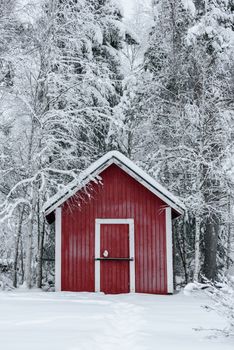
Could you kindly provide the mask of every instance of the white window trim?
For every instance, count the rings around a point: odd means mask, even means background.
[[[129,250],[130,258],[134,259],[129,261],[130,265],[130,292],[133,293],[135,292],[135,258],[134,235],[134,219],[101,219],[99,218],[95,220],[95,293],[96,292],[100,292],[100,260],[96,260],[100,258],[100,240],[101,224],[128,224],[129,226]]]
[[[171,207],[166,207],[166,233],[166,249],[167,269],[167,292],[170,294],[174,293],[173,292],[173,253],[172,234],[172,212]]]
[[[62,212],[61,207],[57,207],[55,213],[55,291],[61,291],[61,268],[62,264],[61,259],[61,240],[62,220]]]

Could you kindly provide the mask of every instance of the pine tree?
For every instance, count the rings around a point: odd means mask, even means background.
[[[123,17],[120,9],[116,1],[110,0],[97,0],[99,1],[87,0],[99,29],[97,33],[97,37],[99,34],[99,41],[94,43],[92,51],[93,55],[93,60],[96,62],[100,72],[104,69],[109,77],[104,78],[106,82],[105,98],[108,104],[106,106],[106,117],[101,124],[93,121],[93,126],[96,131],[95,136],[98,154],[103,153],[118,146],[115,139],[115,133],[118,129],[118,123],[112,109],[119,104],[122,93],[122,87],[123,73],[121,61],[121,50],[122,50],[125,38],[125,30],[122,21]]]
[[[229,145],[232,140],[230,130],[230,123],[231,113],[226,103],[220,103],[228,89],[230,78],[229,58],[231,53],[230,40],[232,28],[230,7],[220,2],[207,8],[205,4],[196,8],[193,3],[188,7],[188,1],[155,1],[155,23],[149,38],[149,47],[145,56],[145,68],[148,85],[145,89],[144,98],[145,102],[142,113],[143,119],[148,119],[149,127],[152,131],[152,135],[145,143],[143,134],[142,144],[145,149],[146,155],[144,162],[151,172],[158,177],[160,181],[173,191],[185,199],[189,211],[188,222],[184,221],[184,231],[187,235],[187,244],[194,247],[194,251],[189,258],[194,267],[194,278],[197,280],[201,264],[203,273],[209,278],[215,278],[216,272],[218,237],[220,233],[220,224],[224,219],[226,209],[225,204],[225,199],[230,191],[230,182],[223,170],[223,165],[229,156]],[[203,15],[202,8],[206,9]]]

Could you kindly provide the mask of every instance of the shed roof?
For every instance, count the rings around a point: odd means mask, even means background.
[[[76,180],[71,182],[61,191],[56,194],[47,201],[44,206],[44,212],[46,216],[53,212],[56,208],[63,204],[65,201],[71,197],[78,191],[84,187],[91,181],[96,181],[102,171],[108,167],[112,164],[116,164],[145,187],[152,192],[161,199],[172,208],[179,214],[183,214],[185,210],[185,206],[179,199],[157,182],[150,176],[144,171],[135,164],[129,159],[121,153],[117,151],[110,151],[93,163],[85,170],[78,176]]]

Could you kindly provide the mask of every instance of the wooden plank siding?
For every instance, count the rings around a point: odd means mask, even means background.
[[[100,174],[102,180],[102,184],[96,184],[94,181],[87,191],[81,190],[74,196],[65,202],[62,207],[62,241],[61,264],[61,289],[64,291],[85,291],[94,292],[95,278],[94,274],[95,240],[95,218],[133,218],[135,231],[135,278],[136,292],[147,293],[167,294],[166,238],[166,230],[165,203],[116,165],[112,164]]]

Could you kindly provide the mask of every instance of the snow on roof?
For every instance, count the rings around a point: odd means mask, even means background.
[[[115,164],[119,166],[131,176],[152,192],[161,199],[167,204],[180,214],[183,214],[185,207],[183,203],[176,197],[135,164],[129,159],[121,153],[117,151],[110,151],[93,163],[84,171],[78,176],[77,180],[73,181],[69,184],[62,190],[48,200],[45,204],[43,210],[46,216],[52,212],[59,206],[63,204],[66,200],[72,196],[78,191],[84,187],[91,181],[97,182],[100,178],[98,175],[105,169],[111,165],[111,164]]]

